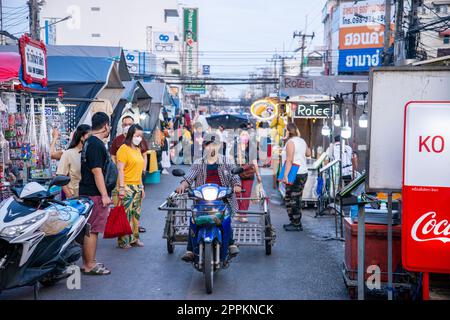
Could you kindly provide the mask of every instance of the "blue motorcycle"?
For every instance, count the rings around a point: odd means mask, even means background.
[[[188,196],[195,202],[190,210],[192,213],[192,218],[189,223],[189,232],[188,239],[193,245],[195,258],[193,264],[194,268],[205,275],[206,290],[208,294],[212,293],[214,274],[218,270],[227,268],[233,256],[228,252],[229,242],[232,230],[231,227],[231,209],[225,200],[232,196],[233,190],[227,187],[222,187],[216,184],[205,184],[194,189],[190,187],[188,189]],[[172,171],[173,176],[181,177],[185,177],[185,171],[176,169]],[[232,174],[238,174],[242,172],[242,168],[238,167],[232,170]]]

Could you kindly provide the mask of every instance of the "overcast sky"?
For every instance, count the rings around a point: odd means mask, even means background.
[[[293,39],[293,31],[305,31],[310,34],[314,31],[316,36],[308,46],[321,45],[323,40],[323,26],[321,22],[321,13],[326,0],[183,0],[178,1],[183,6],[199,7],[199,36],[200,64],[206,64],[211,65],[211,76],[221,76],[225,75],[238,76],[243,76],[262,67],[273,66],[273,63],[267,61],[276,51],[282,55],[291,56],[298,45],[299,38]],[[19,35],[28,29],[26,0],[3,0],[5,18],[9,32]],[[243,87],[228,87],[227,92],[234,96],[238,96]],[[8,22],[6,18],[12,18],[11,9],[16,19]]]

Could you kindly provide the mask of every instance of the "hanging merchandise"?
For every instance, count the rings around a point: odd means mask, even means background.
[[[3,92],[1,96],[1,99],[6,106],[7,106],[9,115],[10,114],[14,114],[17,113],[17,107],[16,98],[16,94],[11,92]]]
[[[38,150],[38,161],[37,166],[39,170],[35,172],[35,178],[46,178],[51,177],[50,164],[49,133],[48,133],[46,117],[45,110],[45,98],[42,98],[41,110],[40,111],[41,116],[40,123],[39,138],[37,152]]]
[[[29,164],[31,172],[36,169],[37,159],[37,138],[36,125],[35,114],[34,97],[30,98],[29,119],[27,128],[27,135],[26,133],[27,139],[25,140],[29,142],[30,158],[30,162]]]

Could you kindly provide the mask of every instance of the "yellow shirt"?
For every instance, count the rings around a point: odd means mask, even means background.
[[[127,185],[142,185],[142,176],[144,168],[145,162],[143,157],[139,148],[135,149],[124,144],[117,150],[117,161],[124,164],[124,183]]]

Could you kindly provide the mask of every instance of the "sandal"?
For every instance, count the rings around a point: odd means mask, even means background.
[[[118,245],[118,248],[121,249],[126,250],[131,248],[131,245],[129,244],[125,245]]]
[[[111,273],[111,271],[107,269],[104,265],[98,264],[97,264],[89,271],[84,270],[86,269],[82,269],[82,274],[87,275],[110,275]]]
[[[130,244],[132,247],[144,247],[144,243],[141,241],[139,240]]]

